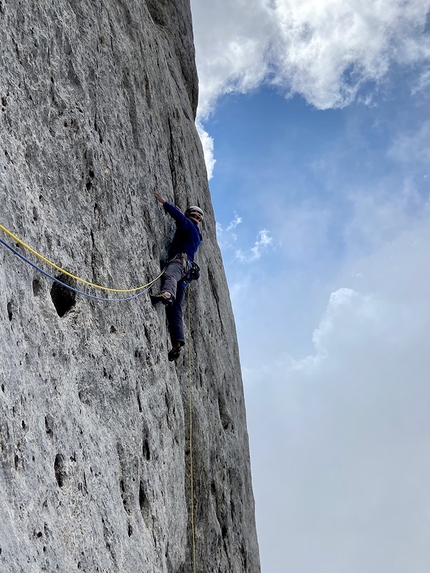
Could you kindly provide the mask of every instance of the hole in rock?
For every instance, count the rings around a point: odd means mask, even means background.
[[[10,300],[7,304],[7,310],[9,321],[12,321],[13,315],[13,302],[11,301]]]
[[[147,339],[149,344],[151,344],[151,337],[150,332],[147,327],[148,326],[144,325],[144,330],[146,339]]]
[[[150,454],[150,450],[148,441],[146,438],[143,442],[143,448],[142,446],[143,455],[147,461],[149,461],[151,456]]]
[[[52,286],[50,292],[52,301],[59,316],[62,317],[75,305],[76,301],[76,294],[72,291],[61,285],[55,282]],[[70,286],[71,286],[71,279],[65,275],[61,274],[61,275],[57,277],[60,281]]]
[[[142,482],[140,482],[139,493],[139,504],[142,516],[144,520],[146,525],[149,526],[150,508],[149,501],[145,492],[144,486]]]
[[[144,488],[142,483],[140,483],[139,496],[139,501],[140,507],[143,511],[143,509],[147,500],[146,494],[145,493]]]
[[[42,289],[42,286],[40,282],[36,277],[33,281],[32,285],[33,291],[34,296],[38,296],[40,293]]]
[[[167,26],[168,22],[167,8],[160,4],[159,0],[146,0],[147,6],[154,23],[160,26]]]
[[[128,504],[126,494],[124,481],[122,480],[121,479],[119,484],[120,488],[120,491],[121,497],[123,504],[125,510],[127,511],[127,506]]]
[[[221,422],[224,430],[232,429],[232,426],[231,419],[228,412],[227,407],[225,400],[221,397],[219,397],[218,402],[219,413]]]
[[[45,418],[45,428],[46,432],[48,435],[52,435],[53,433],[53,418],[49,415],[48,414]]]
[[[58,484],[58,485],[61,489],[64,485],[66,474],[64,464],[64,458],[62,454],[57,454],[54,463],[54,468],[56,480]]]

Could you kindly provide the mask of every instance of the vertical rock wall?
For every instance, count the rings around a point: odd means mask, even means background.
[[[193,442],[197,571],[202,572],[259,572],[243,393],[234,323],[215,228],[201,146],[193,123],[198,99],[189,0],[0,0],[0,223],[57,264],[90,281],[119,288],[139,285],[157,275],[175,226],[151,196],[155,187],[181,208],[197,202],[207,213],[203,226],[204,242],[197,256],[203,275],[190,291],[190,362],[185,352],[175,365],[167,361],[168,339],[164,309],[150,306],[148,295],[123,303],[96,302],[80,296],[67,297],[48,280],[0,245],[0,571],[5,573],[74,572],[96,573],[191,572],[189,477],[190,465],[188,372],[192,379]]]

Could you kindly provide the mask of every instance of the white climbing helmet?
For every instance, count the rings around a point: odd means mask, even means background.
[[[187,208],[186,213],[186,214],[193,222],[198,223],[202,221],[204,217],[204,213],[202,209],[200,207],[196,206],[191,206]]]

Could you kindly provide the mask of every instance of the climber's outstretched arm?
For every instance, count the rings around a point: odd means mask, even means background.
[[[181,225],[188,225],[188,220],[186,216],[176,207],[172,205],[160,194],[158,190],[154,190],[154,195],[158,202],[159,202],[164,206],[165,212],[169,214],[175,221]]]

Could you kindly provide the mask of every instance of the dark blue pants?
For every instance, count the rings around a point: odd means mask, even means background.
[[[183,317],[182,310],[182,305],[185,295],[186,289],[188,285],[181,281],[184,275],[183,266],[181,262],[173,260],[168,265],[162,279],[161,292],[168,291],[175,297],[174,303],[166,309],[172,345],[180,342],[182,346],[185,342],[184,335]]]

